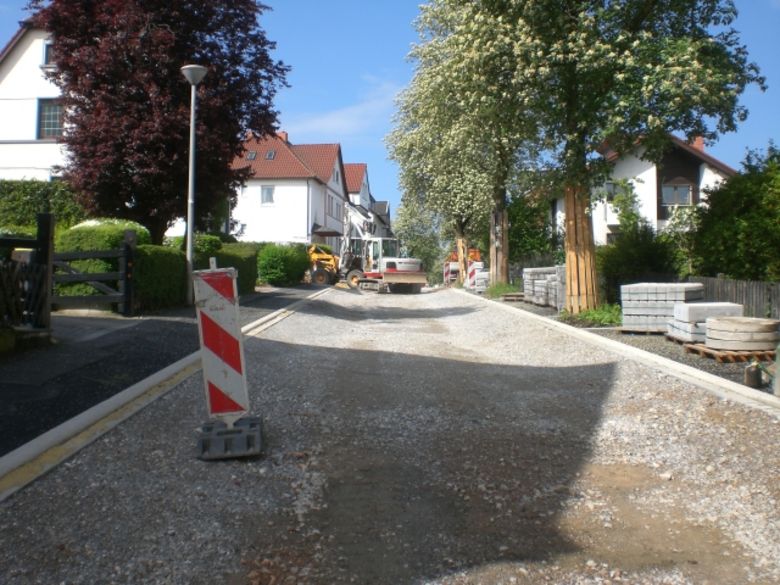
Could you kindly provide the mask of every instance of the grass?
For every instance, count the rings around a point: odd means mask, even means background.
[[[622,325],[622,313],[620,305],[616,304],[604,304],[595,309],[583,311],[575,316],[564,311],[561,315],[560,320],[574,326],[583,327],[609,327]]]
[[[514,293],[519,292],[519,287],[517,286],[505,283],[499,283],[489,286],[485,291],[484,295],[488,298],[493,299],[501,297],[501,295],[509,293]]]

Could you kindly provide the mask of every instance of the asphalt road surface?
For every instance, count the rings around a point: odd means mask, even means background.
[[[194,309],[178,309],[158,312],[135,318],[101,317],[99,312],[84,317],[80,312],[53,315],[52,334],[55,343],[51,346],[0,358],[0,429],[0,457],[61,423],[197,350],[199,345]],[[296,288],[269,288],[241,299],[241,320],[243,326],[311,294],[316,288],[300,287]]]

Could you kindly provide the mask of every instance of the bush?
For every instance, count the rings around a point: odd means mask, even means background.
[[[284,245],[272,244],[266,244],[258,254],[258,271],[260,279],[270,284],[277,285],[292,285],[300,283],[309,267],[309,261],[305,245],[301,244]]]
[[[87,216],[84,210],[76,201],[75,195],[66,183],[59,181],[18,180],[0,180],[0,217],[3,226],[14,225],[35,226],[37,213],[51,213],[55,216],[57,225],[67,228],[83,220]]]
[[[596,268],[602,279],[604,300],[608,303],[617,303],[619,299],[619,289],[621,285],[647,280],[667,280],[676,278],[675,253],[670,241],[658,237],[649,222],[642,217],[638,210],[638,201],[632,185],[627,181],[618,182],[619,188],[611,204],[618,210],[620,229],[614,243],[596,249]]]
[[[142,309],[147,310],[183,305],[186,297],[186,260],[185,255],[182,251],[163,246],[147,245],[140,245],[136,249],[133,272],[133,282],[136,305]]]
[[[497,283],[490,286],[486,289],[484,294],[486,298],[494,299],[499,298],[504,294],[513,293],[519,292],[519,287],[508,283]],[[459,285],[462,287],[462,284]]]
[[[84,222],[59,234],[55,239],[55,251],[60,252],[111,250],[118,249],[124,240],[124,233],[127,229],[136,231],[137,245],[150,244],[151,240],[149,232],[146,228],[134,222],[123,220],[103,219]],[[118,259],[89,259],[70,262],[72,267],[82,272],[89,273],[113,272],[118,270]],[[90,295],[98,292],[89,284],[56,284],[56,291],[58,295],[67,296]]]
[[[222,248],[223,242],[218,236],[209,234],[196,233],[193,248],[194,253],[196,257],[200,255],[212,256]],[[186,240],[185,236],[176,236],[171,238],[167,238],[165,242],[166,246],[172,247],[186,252]]]
[[[564,311],[560,319],[562,321],[578,327],[602,327],[619,326],[622,322],[622,315],[621,306],[617,304],[606,304],[593,309],[583,311],[578,314],[574,315]]]
[[[233,267],[238,271],[237,287],[239,295],[254,292],[258,274],[257,250],[256,245],[239,243],[233,244],[227,243],[217,252],[207,255],[195,255],[195,269],[207,269],[209,265],[209,257],[215,257],[219,268]]]
[[[651,226],[643,225],[628,233],[621,233],[613,244],[598,247],[596,251],[596,259],[597,271],[601,276],[604,289],[604,300],[608,303],[619,303],[619,291],[621,285],[648,280],[675,280],[677,275],[674,251],[667,242],[657,237]]]

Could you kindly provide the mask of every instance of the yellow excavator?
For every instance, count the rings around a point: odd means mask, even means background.
[[[311,283],[320,285],[335,284],[339,279],[339,257],[333,254],[320,245],[312,244],[307,247],[310,264]]]

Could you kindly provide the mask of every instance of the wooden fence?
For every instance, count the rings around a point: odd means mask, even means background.
[[[705,300],[709,301],[738,303],[744,305],[744,316],[780,319],[780,282],[744,281],[710,277],[690,277],[689,282],[703,283],[705,291]]]
[[[0,247],[27,250],[15,253],[10,261],[0,260],[0,324],[10,327],[25,327],[43,330],[50,330],[51,283],[53,248],[54,218],[49,214],[39,214],[37,218],[37,238],[0,238]]]

